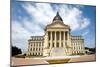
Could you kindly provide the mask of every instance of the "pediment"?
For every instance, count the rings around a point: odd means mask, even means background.
[[[68,25],[67,25],[60,23],[53,23],[55,24],[51,24],[46,27],[50,28],[68,28]]]

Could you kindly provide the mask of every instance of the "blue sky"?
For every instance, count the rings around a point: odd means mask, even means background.
[[[96,28],[95,30],[96,20],[96,7],[94,6],[79,5],[63,4],[46,3],[42,3],[26,2],[16,2],[14,0],[11,7],[12,11],[12,15],[11,13],[12,19],[12,45],[16,46],[20,48],[24,51],[28,51],[26,50],[28,45],[28,44],[27,40],[31,37],[30,36],[39,35],[41,35],[39,36],[44,35],[44,29],[46,25],[52,23],[52,21],[54,17],[55,16],[57,11],[59,11],[60,16],[61,16],[65,24],[69,25],[71,28],[71,34],[74,35],[82,35],[85,40],[85,46],[88,47],[95,47],[95,34]]]

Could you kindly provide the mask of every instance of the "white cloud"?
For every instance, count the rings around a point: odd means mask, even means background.
[[[27,39],[31,36],[28,36],[32,34],[29,32],[24,28],[22,26],[19,22],[15,21],[12,21],[13,25],[12,23],[12,45],[16,46],[22,49],[23,49],[24,46],[25,50],[24,48],[25,51],[27,45],[26,46],[27,43]]]
[[[23,53],[27,47],[27,43],[28,45],[27,40],[31,37],[29,36],[40,35],[44,35],[43,29],[41,28],[39,27],[41,26],[35,25],[33,23],[26,20],[21,21],[23,22],[13,21],[12,22],[12,45],[17,46],[20,48],[22,48],[23,50]],[[23,23],[23,24],[22,25],[22,23]],[[30,31],[29,32],[29,30],[30,30]],[[23,49],[23,48],[24,48],[25,49]]]
[[[37,3],[36,2],[35,7],[31,4],[29,3],[27,3],[23,5],[24,8],[32,18],[34,18],[37,24],[42,24],[46,26],[48,24],[52,22],[52,20],[56,14],[56,13],[58,10],[60,14],[64,21],[64,23],[70,25],[70,26],[73,32],[74,31],[78,29],[82,29],[86,28],[89,24],[90,22],[88,18],[86,18],[82,15],[82,11],[77,7],[74,7],[66,5],[62,5],[56,6],[57,5],[53,6],[56,8],[54,9],[58,9],[56,11],[54,10],[53,9],[51,5],[46,3]]]
[[[87,27],[88,27],[89,23],[90,25],[90,20],[82,15],[82,11],[79,8],[75,7],[71,7],[70,5],[70,7],[67,5],[61,5],[57,6],[57,5],[54,6],[57,10],[53,10],[52,6],[50,4],[44,3],[36,3],[35,6],[35,8],[32,4],[28,3],[24,3],[26,4],[22,5],[23,7],[27,12],[33,19],[29,21],[28,22],[27,18],[23,18],[20,16],[18,17],[22,19],[22,21],[13,20],[12,23],[12,44],[18,46],[22,48],[24,47],[26,50],[27,44],[27,40],[28,40],[30,36],[35,35],[44,35],[44,31],[43,28],[42,29],[40,25],[46,26],[48,24],[52,23],[52,21],[54,17],[55,16],[57,11],[59,11],[60,14],[65,24],[71,25],[70,26],[73,32],[74,31],[78,29],[82,30],[83,29]],[[85,32],[83,35],[83,36],[87,34],[89,32]]]
[[[83,13],[77,8],[73,8],[65,10],[67,11],[65,16],[63,17],[64,19],[65,24],[71,25],[70,26],[72,30],[77,30],[80,26],[81,13]],[[63,14],[64,14],[64,13],[63,12]]]
[[[24,4],[23,6],[31,17],[35,19],[33,20],[35,20],[37,24],[41,24],[42,22],[43,25],[47,25],[48,23],[52,23],[49,21],[53,21],[52,20],[55,15],[55,11],[53,11],[52,6],[51,8],[50,4],[41,3],[43,4],[39,3],[37,3],[35,8],[32,4],[26,3],[28,4]]]
[[[89,30],[86,30],[86,31],[82,33],[82,35],[83,37],[87,35],[88,33],[89,35]]]
[[[83,23],[81,25],[81,29],[85,28],[90,24],[90,20],[88,18],[84,18],[83,21]]]

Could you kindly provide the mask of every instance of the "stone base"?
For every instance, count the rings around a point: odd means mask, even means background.
[[[66,56],[66,51],[65,53],[66,50],[65,49],[60,47],[61,48],[52,48],[50,52],[50,56]]]

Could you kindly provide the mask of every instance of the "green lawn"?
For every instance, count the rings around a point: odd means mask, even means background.
[[[53,59],[51,60],[45,60],[50,64],[57,64],[68,63],[68,61],[71,59]]]

